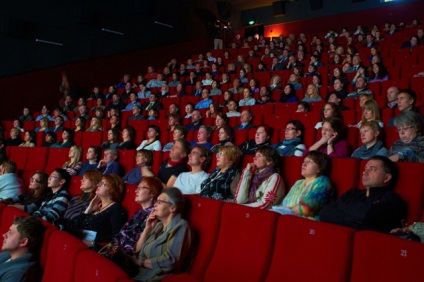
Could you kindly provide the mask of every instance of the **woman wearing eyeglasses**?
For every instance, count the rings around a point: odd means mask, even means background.
[[[422,121],[420,119],[419,114],[412,111],[405,111],[395,118],[394,123],[398,131],[400,140],[395,141],[390,149],[389,154],[390,159],[395,162],[399,161],[412,162],[424,162],[424,136],[421,136],[423,127]]]
[[[301,169],[301,173],[304,178],[295,182],[286,196],[283,200],[280,205],[272,207],[272,211],[278,212],[282,214],[289,214],[308,217],[313,217],[317,215],[324,204],[326,204],[330,198],[331,194],[331,183],[328,177],[330,170],[331,162],[329,157],[323,153],[315,151],[310,151],[305,157]]]
[[[301,157],[305,149],[305,145],[303,143],[303,137],[305,128],[301,122],[297,120],[291,120],[286,123],[285,134],[285,138],[282,142],[272,145],[272,148],[276,149],[278,153],[282,156],[296,156]]]
[[[237,203],[259,208],[264,209],[268,209],[280,202],[284,194],[284,185],[282,177],[280,175],[280,156],[276,150],[265,145],[257,150],[252,163],[248,163],[240,178],[235,197]]]
[[[33,174],[29,180],[29,190],[23,194],[16,196],[12,198],[5,199],[1,202],[6,204],[11,205],[30,214],[31,214],[41,206],[41,204],[45,197],[50,191],[47,187],[47,183],[48,175],[42,171],[38,171]]]
[[[124,190],[124,182],[120,176],[113,174],[107,174],[109,175],[104,175],[95,192],[95,195],[85,210],[76,220],[80,229],[94,231],[95,233],[95,240],[83,240],[84,243],[89,246],[94,247],[96,243],[105,242],[109,242],[113,237],[123,226],[127,219],[127,215],[125,209],[120,204]]]
[[[242,154],[240,148],[233,146],[222,146],[216,155],[217,160],[216,164],[217,166],[210,175],[209,178],[202,182],[200,196],[210,198],[221,200],[229,200],[233,199],[236,191],[238,182],[239,182],[240,172],[237,167]]]
[[[135,202],[141,205],[141,209],[137,210],[134,214],[124,225],[120,231],[116,234],[108,245],[103,248],[100,252],[128,271],[129,273],[133,270],[127,265],[125,265],[125,262],[129,256],[134,256],[135,252],[135,246],[145,227],[147,218],[152,211],[159,195],[162,193],[163,187],[161,180],[157,177],[144,177],[139,184],[136,190]]]
[[[145,227],[141,235],[136,244],[135,251],[139,253],[136,262],[139,267],[138,273],[133,279],[137,281],[159,281],[166,275],[185,271],[187,267],[187,262],[191,249],[191,233],[188,223],[180,216],[183,209],[184,197],[179,189],[173,187],[166,189],[159,195],[152,211],[149,215],[146,221]]]

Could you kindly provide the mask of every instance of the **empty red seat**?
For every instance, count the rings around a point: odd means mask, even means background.
[[[103,132],[99,131],[95,132],[84,132],[82,135],[82,139],[81,146],[86,150],[91,146],[101,146],[103,137]]]
[[[128,279],[128,275],[120,268],[116,264],[104,257],[100,255],[96,252],[91,250],[83,250],[77,254],[76,258],[76,262],[74,276],[74,281],[83,282],[113,282]]]
[[[131,217],[135,212],[141,208],[140,204],[136,203],[135,201],[135,197],[137,186],[137,185],[126,184],[125,187],[125,195],[123,200],[121,204],[125,208],[128,213],[128,216]]]
[[[63,231],[56,231],[51,234],[48,242],[47,259],[42,282],[56,281],[60,276],[60,280],[65,282],[67,281],[71,282],[74,281],[76,259],[79,252],[87,249],[87,246],[79,239]]]
[[[64,163],[69,160],[69,148],[49,148],[49,154],[46,167],[45,172],[49,174],[56,168],[62,168]]]
[[[223,205],[220,223],[218,241],[212,259],[209,264],[203,281],[208,282],[223,281],[262,281],[265,277],[267,268],[271,260],[272,251],[274,246],[275,233],[278,214],[267,211],[229,203]]]
[[[28,149],[28,160],[26,165],[25,170],[34,171],[35,171],[39,170],[44,171],[48,157],[49,153],[49,148],[47,147],[33,147]]]
[[[68,192],[71,197],[73,197],[82,193],[81,187],[81,183],[82,177],[80,176],[72,176],[71,179],[70,185],[68,189]]]
[[[119,162],[122,166],[124,168],[125,174],[127,173],[136,166],[135,163],[136,150],[118,150],[119,152]]]
[[[351,188],[358,187],[358,181],[361,179],[359,171],[360,161],[359,159],[349,158],[331,158],[332,166],[330,177],[336,197],[340,197],[344,193]]]
[[[422,273],[421,269],[424,252],[424,244],[401,239],[394,236],[368,231],[364,231],[355,233],[351,282],[365,282],[370,281],[374,282],[393,281],[421,281]]]
[[[25,169],[27,161],[28,151],[29,147],[11,146],[10,159],[14,161],[16,163],[17,167],[18,170],[22,170]]]
[[[277,228],[273,254],[270,268],[265,281],[269,282],[276,281],[349,281],[354,230],[349,228],[339,226],[311,220],[295,216],[286,215],[279,218]],[[312,253],[319,254],[319,258],[313,260],[305,264],[305,255]]]

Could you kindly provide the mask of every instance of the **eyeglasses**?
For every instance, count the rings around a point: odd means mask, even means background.
[[[415,127],[413,126],[406,126],[402,127],[396,128],[396,131],[399,132],[404,132],[411,128]]]
[[[158,198],[156,201],[157,206],[158,205],[162,205],[160,204],[165,203],[173,205],[174,204],[168,201],[163,200]]]
[[[284,129],[286,130],[285,131],[297,130],[296,129],[295,127],[289,127]]]
[[[42,182],[36,179],[31,177],[30,179],[29,177],[29,181],[31,182],[35,182],[40,183]]]
[[[108,185],[109,184],[104,181],[103,181],[99,183],[99,186],[106,186],[107,188]]]
[[[224,152],[219,152],[215,155],[218,157],[219,156],[224,156],[228,153]]]

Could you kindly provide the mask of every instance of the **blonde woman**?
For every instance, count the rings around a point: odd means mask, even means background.
[[[374,100],[367,100],[362,107],[362,120],[356,125],[349,125],[349,127],[355,127],[360,128],[363,122],[368,121],[376,121],[381,128],[385,125],[381,122],[380,117],[380,111],[378,103]]]
[[[92,117],[90,125],[90,127],[85,131],[90,132],[102,131],[102,126],[101,128],[102,123],[100,119],[97,117]]]
[[[40,121],[40,127],[37,127],[35,130],[35,132],[48,132],[49,130],[49,120],[46,118],[42,118]]]
[[[317,102],[322,100],[322,99],[319,94],[319,90],[317,86],[313,84],[309,84],[306,91],[304,99],[301,101],[310,103],[311,102]]]
[[[72,146],[69,151],[69,156],[70,160],[64,163],[63,167],[61,168],[65,169],[71,176],[79,175],[78,174],[84,164],[81,161],[82,148],[78,146]]]

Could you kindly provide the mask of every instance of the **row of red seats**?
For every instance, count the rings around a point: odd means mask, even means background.
[[[31,148],[13,147],[10,153],[9,157],[16,162],[21,175],[26,184],[35,171],[40,170],[50,173],[57,167],[61,167],[68,158],[69,149],[45,148]],[[408,205],[408,223],[419,220],[424,207],[424,174],[420,173],[424,170],[424,164],[418,163],[403,163],[398,163],[400,171],[399,181],[395,189],[404,199]],[[330,177],[334,186],[337,196],[339,196],[351,188],[361,186],[361,175],[366,161],[350,158],[334,158],[332,161],[332,169]],[[301,168],[302,158],[298,157],[284,157],[282,160],[282,174],[287,190],[291,188],[297,179],[301,179]],[[120,157],[119,161],[126,173],[136,166],[135,161],[135,150],[119,150]],[[154,154],[154,162],[151,170],[157,175],[161,164],[169,155],[169,152],[165,153],[157,150]],[[126,207],[129,211],[134,211],[134,204],[133,202],[135,189],[128,188],[127,186]],[[73,177],[70,190],[70,195],[75,195],[80,193],[80,177]],[[245,155],[241,162],[241,167],[244,168],[247,164],[253,160],[253,156]],[[213,154],[210,172],[216,167],[216,158]]]
[[[318,280],[323,281],[417,281],[421,273],[420,267],[424,250],[424,245],[391,236],[370,231],[356,232],[352,229],[293,216],[282,216],[275,213],[234,204],[192,196],[186,196],[189,213],[187,218],[195,234],[197,245],[194,260],[188,272],[167,276],[163,281],[277,281],[281,280],[294,281]],[[43,243],[40,264],[44,272],[43,281],[62,281],[95,282],[130,281],[128,275],[110,261],[87,248],[80,240],[46,223],[48,227]],[[5,233],[11,224],[14,217],[28,214],[13,207],[0,206],[0,232]],[[316,258],[311,260],[309,256]]]
[[[189,273],[166,276],[162,281],[314,281],[415,281],[420,274],[419,267],[424,250],[424,246],[420,243],[408,241],[391,236],[368,231],[356,232],[352,229],[293,216],[281,216],[275,213],[234,204],[188,196],[190,207],[189,222],[199,239],[196,256]]]
[[[63,231],[60,231],[54,226],[44,221],[43,222],[47,229],[43,241],[40,257],[40,265],[43,271],[42,282],[54,282],[58,281],[69,282],[119,282],[117,281],[127,282],[132,281],[127,274],[112,262],[93,251],[88,248],[82,241]],[[18,209],[0,204],[0,234],[5,234],[11,225],[14,218],[18,216],[29,216],[29,214]],[[3,244],[3,235],[0,239],[0,244]]]

